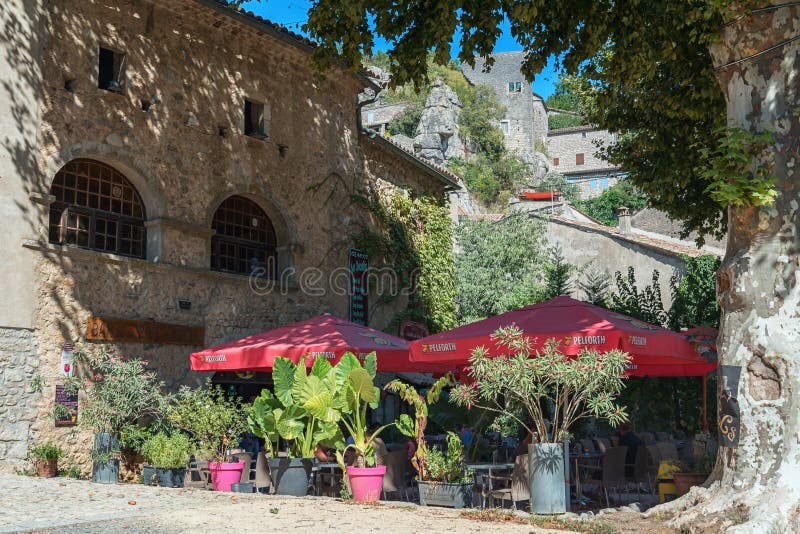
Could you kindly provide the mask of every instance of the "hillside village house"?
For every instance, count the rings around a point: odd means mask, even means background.
[[[372,85],[367,78],[337,69],[317,78],[310,67],[311,43],[263,19],[231,9],[214,0],[8,0],[0,8],[0,245],[5,253],[0,268],[0,469],[8,470],[21,463],[31,442],[54,437],[73,454],[88,451],[88,432],[55,427],[51,412],[64,344],[86,341],[114,346],[121,354],[148,359],[169,387],[198,383],[201,377],[189,371],[188,354],[196,349],[327,312],[348,317],[348,296],[328,290],[326,274],[348,266],[350,238],[361,224],[375,225],[368,213],[350,203],[353,192],[398,190],[444,198],[455,177],[420,160],[385,139],[364,134],[358,122],[361,94]],[[405,303],[399,298],[393,304],[370,310],[370,325],[382,329]],[[253,291],[250,274],[256,269],[262,280],[279,279],[273,291]],[[311,267],[321,273],[320,281],[299,280]],[[310,282],[316,291],[300,290]]]

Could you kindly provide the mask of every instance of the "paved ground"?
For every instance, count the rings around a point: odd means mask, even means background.
[[[127,533],[250,532],[372,532],[407,534],[426,532],[543,533],[553,534],[558,531],[537,529],[524,525],[478,522],[460,517],[459,512],[447,509],[390,503],[371,506],[348,504],[329,498],[299,498],[221,493],[191,489],[166,489],[127,484],[105,485],[65,478],[45,479],[0,474],[0,533],[11,532]]]

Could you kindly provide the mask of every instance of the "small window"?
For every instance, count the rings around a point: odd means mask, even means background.
[[[245,100],[244,111],[244,133],[249,136],[261,139],[265,139],[267,135],[265,127],[264,104],[259,103],[248,100]]]
[[[520,93],[522,87],[521,82],[509,82],[508,87],[509,94],[510,93]]]
[[[508,135],[510,130],[509,127],[509,121],[505,120],[507,121],[502,121],[501,120],[500,125],[502,132],[506,135]]]
[[[584,163],[584,155],[583,153],[579,153],[577,154],[576,155],[576,165],[583,165]]]
[[[370,125],[371,124],[375,122],[375,113],[373,112],[368,112],[368,116],[367,121]]]
[[[587,137],[587,133],[586,132],[582,132],[582,138],[586,138]]]
[[[125,54],[116,52],[106,48],[100,47],[99,50],[98,75],[98,88],[117,93],[123,93],[123,80],[124,72]]]
[[[553,158],[553,165],[555,166],[559,166],[559,162],[560,162],[559,158],[555,157],[557,158]]]

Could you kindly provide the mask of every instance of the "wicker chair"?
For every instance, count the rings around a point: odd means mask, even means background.
[[[606,505],[610,507],[608,489],[624,487],[626,483],[625,472],[625,458],[627,451],[627,447],[623,446],[617,446],[607,450],[603,456],[601,472],[601,478],[585,480],[584,484],[596,484],[603,490],[606,500]]]
[[[498,498],[501,502],[509,500],[512,502],[512,506],[516,509],[516,503],[520,501],[530,501],[530,486],[528,454],[522,454],[515,458],[513,471],[510,476],[488,475],[489,474],[482,475],[484,485],[487,489],[487,493],[490,507],[494,507],[494,500]]]

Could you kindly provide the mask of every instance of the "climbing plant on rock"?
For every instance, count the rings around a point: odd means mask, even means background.
[[[409,293],[408,309],[395,318],[393,324],[404,318],[422,319],[433,332],[446,330],[456,325],[455,304],[456,287],[454,262],[452,249],[453,231],[448,208],[437,198],[426,196],[411,198],[399,192],[395,192],[383,199],[377,193],[368,196],[356,195],[354,200],[368,209],[378,221],[381,229],[377,232],[364,225],[352,238],[355,246],[367,252],[371,258],[380,258],[397,276],[399,289]],[[398,296],[398,291],[378,295],[379,302],[393,300]]]

